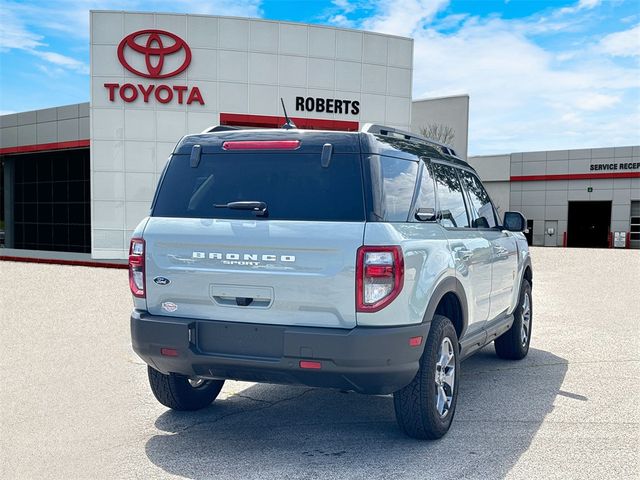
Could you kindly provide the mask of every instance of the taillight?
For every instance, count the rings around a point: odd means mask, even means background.
[[[138,238],[131,239],[129,255],[129,282],[131,291],[134,296],[141,298],[145,297],[145,244],[144,239]]]
[[[356,269],[356,306],[358,312],[377,312],[392,302],[398,295],[402,289],[404,276],[404,265],[402,251],[399,246],[363,246],[358,249]]]

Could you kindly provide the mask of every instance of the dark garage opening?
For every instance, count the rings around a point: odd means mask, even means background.
[[[23,249],[90,253],[90,198],[89,149],[79,149],[18,155],[10,157],[15,164],[14,191],[14,248]]]
[[[609,234],[611,222],[611,208],[612,202],[608,201],[576,201],[569,202],[568,217],[567,247],[607,248],[609,245]]]
[[[529,246],[533,245],[533,239],[534,221],[532,220],[527,219],[527,229],[524,233],[525,237]]]

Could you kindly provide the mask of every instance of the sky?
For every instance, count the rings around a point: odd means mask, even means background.
[[[463,94],[470,94],[469,155],[492,154],[524,151],[632,145],[640,144],[640,0],[298,0],[182,0],[160,1],[130,0],[0,0],[0,114],[89,101],[89,9],[172,12],[254,17],[362,29],[414,38],[413,99]]]

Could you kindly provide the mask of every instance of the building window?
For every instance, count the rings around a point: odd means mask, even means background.
[[[5,247],[5,208],[4,197],[5,193],[4,186],[4,161],[0,158],[0,248]]]
[[[640,201],[631,201],[630,231],[630,247],[640,249]]]
[[[24,249],[90,253],[90,243],[89,149],[82,149],[15,156],[14,239],[15,248]]]

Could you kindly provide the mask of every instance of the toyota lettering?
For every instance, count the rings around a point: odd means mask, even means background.
[[[126,70],[140,77],[152,79],[164,79],[178,75],[187,69],[192,59],[191,49],[183,39],[173,33],[161,30],[149,29],[134,32],[124,37],[118,45],[117,54],[119,61]],[[123,83],[104,83],[104,87],[108,90],[108,101],[115,102],[119,96],[123,102],[131,103],[139,99],[148,104],[151,99],[163,104],[174,102],[189,105],[196,102],[202,105],[206,104],[197,86],[154,84],[143,84],[135,82]]]

